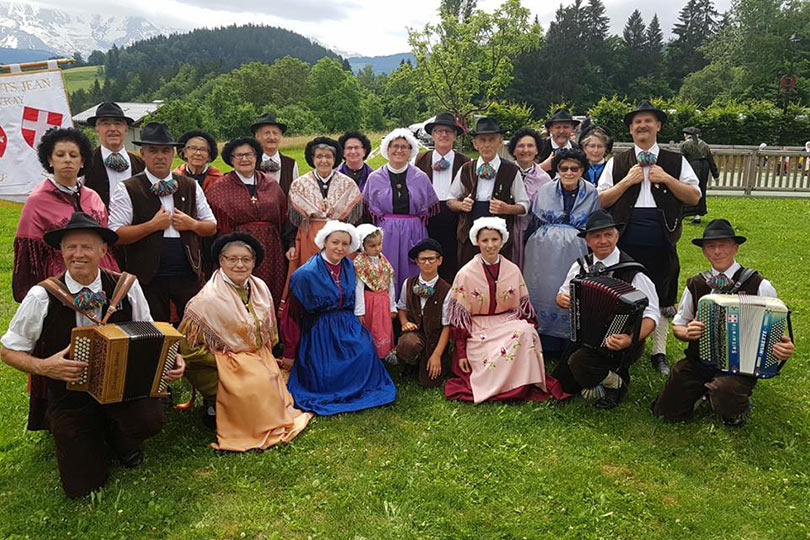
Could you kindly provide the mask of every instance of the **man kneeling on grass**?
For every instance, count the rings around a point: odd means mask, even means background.
[[[720,419],[728,426],[740,426],[744,424],[753,406],[751,396],[757,379],[751,375],[727,373],[701,363],[699,357],[699,341],[704,329],[704,323],[696,319],[698,301],[706,294],[739,294],[778,297],[773,285],[755,271],[742,267],[735,259],[740,244],[746,241],[746,237],[737,235],[729,222],[724,219],[716,219],[707,225],[702,238],[691,240],[700,249],[711,264],[711,270],[692,277],[687,280],[673,324],[673,332],[676,338],[688,343],[684,358],[674,366],[667,382],[653,404],[653,414],[671,422],[690,420],[699,405],[708,401]],[[773,355],[780,360],[788,360],[794,353],[794,344],[786,335],[773,345]]]
[[[70,497],[81,497],[101,487],[107,479],[111,455],[122,465],[129,468],[140,466],[144,459],[139,444],[159,432],[165,421],[163,408],[159,398],[146,398],[102,405],[86,392],[68,390],[66,382],[79,382],[86,364],[68,358],[72,328],[94,324],[90,319],[101,320],[106,312],[120,275],[99,268],[99,262],[118,238],[116,233],[101,226],[87,214],[76,212],[64,228],[47,232],[43,239],[55,249],[60,249],[67,271],[54,279],[59,283],[43,282],[28,291],[1,340],[2,361],[19,370],[31,374],[31,397],[28,428],[32,430],[49,429],[54,437],[58,465],[64,490]],[[108,322],[152,321],[149,307],[139,284],[136,280]],[[178,354],[175,368],[165,375],[168,382],[181,378],[186,365]],[[73,298],[70,308],[58,299],[59,289]]]

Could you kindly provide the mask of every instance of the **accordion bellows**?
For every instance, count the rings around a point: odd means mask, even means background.
[[[786,305],[778,298],[742,295],[709,294],[702,297],[698,303],[697,319],[704,323],[704,329],[699,341],[699,353],[701,362],[729,373],[750,375],[760,378],[770,378],[778,375],[784,362],[773,355],[772,349],[774,344],[780,341],[785,332],[787,324],[788,333],[792,333],[790,326],[790,312]]]
[[[67,389],[77,391],[86,391],[102,404],[133,400],[145,397],[164,397],[168,395],[165,374],[174,367],[182,335],[172,325],[162,322],[129,322],[127,323],[79,327],[72,329],[70,355],[74,360],[88,363],[78,383],[68,383]]]
[[[571,333],[571,340],[593,348],[605,347],[605,339],[612,334],[629,334],[637,342],[644,310],[649,302],[645,294],[623,280],[604,275],[572,279],[570,283],[571,305],[570,309]]]

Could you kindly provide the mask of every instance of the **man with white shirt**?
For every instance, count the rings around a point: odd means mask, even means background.
[[[126,116],[120,106],[113,102],[104,102],[99,105],[94,115],[87,119],[87,124],[94,128],[99,139],[99,147],[94,151],[91,167],[85,171],[83,184],[97,192],[108,209],[110,198],[118,184],[131,177],[142,172],[144,168],[143,160],[138,156],[125,150],[124,145],[129,128],[134,119]]]
[[[552,116],[544,125],[549,135],[540,148],[537,159],[540,163],[540,167],[547,172],[552,172],[552,161],[556,150],[560,148],[576,149],[580,146],[571,140],[574,131],[580,122],[572,117],[568,109],[562,108],[556,111]]]
[[[451,185],[447,205],[451,211],[459,213],[459,219],[456,236],[458,248],[458,268],[464,267],[480,250],[470,242],[469,233],[473,222],[480,217],[502,217],[506,220],[510,239],[513,235],[515,216],[527,214],[530,204],[519,167],[511,161],[503,161],[497,154],[503,143],[503,131],[493,118],[483,117],[477,122],[475,131],[471,132],[473,136],[473,145],[481,156],[475,161],[470,161],[461,166]],[[502,253],[507,254],[512,253],[511,244],[507,242],[502,248]]]
[[[32,287],[24,298],[1,340],[0,354],[4,362],[21,371],[31,374],[31,394],[28,429],[49,429],[54,437],[59,470],[65,492],[72,497],[84,496],[102,486],[108,475],[110,452],[125,467],[136,467],[144,461],[139,447],[140,443],[159,432],[164,422],[163,406],[157,398],[147,398],[102,405],[86,392],[68,390],[66,383],[78,381],[87,364],[67,358],[73,327],[90,325],[104,317],[120,274],[99,268],[99,262],[118,237],[114,232],[103,227],[86,213],[76,212],[64,228],[47,232],[43,239],[51,246],[61,251],[67,272]],[[151,321],[149,306],[136,280],[108,322]],[[179,355],[176,368],[167,374],[167,380],[177,380],[182,376],[185,364]]]
[[[127,271],[136,275],[140,281],[154,318],[160,321],[170,321],[170,302],[174,303],[180,319],[186,304],[199,290],[204,279],[202,265],[201,238],[216,234],[216,220],[198,183],[192,179],[171,173],[172,162],[177,144],[165,123],[151,122],[143,128],[141,140],[134,143],[139,146],[146,166],[144,172],[125,181],[116,188],[110,204],[110,228],[118,233],[120,245],[124,246]]]
[[[594,400],[597,407],[605,409],[615,408],[626,392],[629,384],[629,368],[642,354],[646,337],[653,331],[660,317],[658,299],[654,285],[643,267],[617,247],[620,227],[606,210],[598,210],[589,215],[585,231],[580,233],[591,251],[583,260],[584,269],[578,260],[574,262],[557,294],[557,304],[563,308],[571,308],[570,283],[575,276],[606,274],[629,283],[647,296],[648,304],[644,310],[638,340],[627,334],[612,334],[606,337],[606,348],[595,349],[581,346],[570,355],[567,362],[563,360],[559,362],[553,374],[567,393],[581,392],[586,399]]]
[[[701,195],[698,178],[687,161],[681,154],[661,149],[657,143],[657,136],[667,119],[666,113],[645,100],[623,117],[634,142],[634,147],[615,155],[606,165],[597,185],[602,207],[609,210],[617,222],[626,224],[621,233],[619,247],[635,260],[643,264],[656,287],[661,307],[672,312],[676,301],[680,267],[676,246],[682,232],[683,206],[697,204]],[[663,374],[669,373],[666,357],[666,335],[668,331],[668,318],[663,317],[654,336],[651,364]]]
[[[288,196],[291,183],[300,176],[296,161],[292,158],[281,154],[278,149],[284,134],[287,129],[286,124],[279,122],[274,113],[268,111],[250,126],[254,136],[259,142],[263,150],[263,154],[257,162],[257,169],[266,173],[280,185],[284,194]]]
[[[653,404],[653,413],[671,422],[684,421],[691,419],[698,404],[707,400],[723,422],[730,426],[739,426],[745,422],[752,405],[751,396],[757,379],[748,375],[726,373],[701,363],[699,357],[699,341],[704,329],[704,324],[696,319],[698,300],[708,293],[741,294],[777,297],[776,291],[770,282],[753,270],[742,267],[735,259],[740,244],[746,241],[745,237],[737,235],[729,222],[724,219],[715,219],[707,225],[702,238],[693,239],[692,243],[700,247],[712,268],[688,279],[673,324],[673,332],[676,338],[688,343],[684,359],[676,363],[665,386]],[[774,343],[773,354],[781,360],[788,360],[794,352],[794,345],[788,336],[782,336],[781,342]]]
[[[439,241],[445,254],[439,272],[443,279],[451,283],[458,268],[457,261],[457,246],[456,233],[458,225],[458,215],[448,209],[447,202],[450,197],[450,187],[454,178],[463,164],[470,161],[469,157],[453,149],[457,137],[464,133],[463,128],[457,123],[453,114],[448,112],[442,112],[437,115],[433,121],[425,125],[425,131],[430,134],[434,142],[434,149],[420,154],[416,159],[415,166],[427,174],[432,183],[440,202],[440,212],[429,219],[427,227],[429,237]]]

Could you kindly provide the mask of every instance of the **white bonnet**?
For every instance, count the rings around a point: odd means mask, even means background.
[[[380,149],[380,153],[385,159],[389,159],[388,147],[392,141],[403,137],[411,146],[411,151],[409,161],[412,161],[417,155],[419,151],[419,143],[411,131],[406,128],[397,128],[392,131],[381,140]]]
[[[381,236],[385,235],[382,229],[372,224],[364,223],[356,227],[356,231],[360,241],[359,251],[363,252],[364,250],[363,245],[366,237],[376,232],[376,231],[380,231]]]
[[[503,244],[507,244],[509,237],[506,221],[502,218],[498,217],[480,217],[473,222],[469,233],[469,237],[472,244],[476,246],[478,233],[483,229],[489,229],[498,231],[502,235]]]
[[[340,231],[348,233],[351,239],[351,242],[349,248],[349,254],[357,251],[361,243],[356,229],[353,225],[336,220],[329,220],[326,224],[316,235],[314,241],[317,247],[322,250],[324,247],[327,237],[334,232]]]

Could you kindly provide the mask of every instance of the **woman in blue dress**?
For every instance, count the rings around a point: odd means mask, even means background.
[[[313,256],[290,277],[290,308],[281,324],[285,345],[284,355],[286,365],[292,364],[288,387],[298,409],[322,415],[328,415],[371,408],[393,402],[397,396],[394,383],[377,355],[370,335],[354,314],[355,294],[355,276],[353,262],[346,256],[358,249],[360,242],[354,226],[331,219],[316,236],[315,243],[321,252]]]

